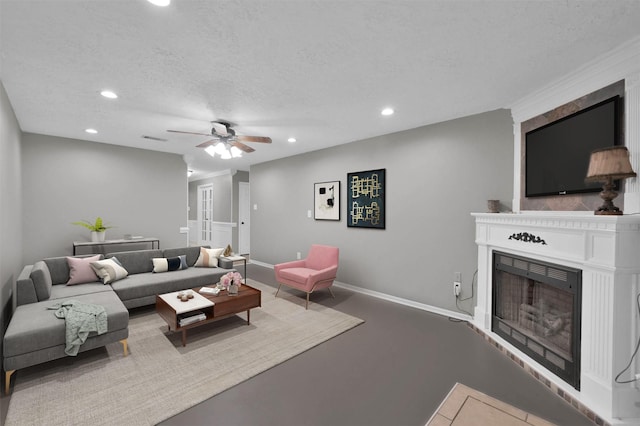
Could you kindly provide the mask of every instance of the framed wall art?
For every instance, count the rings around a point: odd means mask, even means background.
[[[348,218],[347,227],[354,227],[385,229],[385,181],[386,169],[379,169],[360,172],[348,173],[347,178],[347,206]]]
[[[314,183],[314,219],[319,220],[327,220],[340,221],[340,181],[332,181],[330,182]]]

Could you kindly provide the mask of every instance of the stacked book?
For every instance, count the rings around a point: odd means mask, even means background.
[[[220,291],[220,289],[216,288],[207,287],[203,287],[198,291],[201,293],[205,294],[218,295]]]
[[[189,312],[180,315],[179,324],[180,328],[185,326],[196,322],[201,321],[206,319],[206,315],[201,311],[196,310]]]

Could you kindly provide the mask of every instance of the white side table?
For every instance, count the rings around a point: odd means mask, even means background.
[[[246,267],[247,261],[246,257],[238,255],[234,255],[232,256],[223,256],[220,258],[234,262],[239,261],[243,261],[244,268],[243,283],[246,283],[247,275],[247,271]]]

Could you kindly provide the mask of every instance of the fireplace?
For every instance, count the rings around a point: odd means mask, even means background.
[[[560,396],[591,418],[600,419],[602,424],[640,424],[640,382],[621,384],[615,379],[622,371],[621,380],[632,380],[640,371],[640,361],[634,358],[632,366],[625,371],[640,335],[640,325],[635,298],[640,291],[640,263],[637,258],[640,245],[640,215],[628,215],[607,217],[569,212],[522,212],[511,214],[472,213],[476,221],[476,241],[478,248],[478,260],[477,289],[472,326],[526,370]],[[572,349],[579,349],[579,359],[571,352],[564,362],[573,363],[576,374],[575,387],[556,374],[556,364],[545,362],[525,351],[521,342],[508,340],[494,324],[494,275],[520,275],[519,270],[528,269],[524,278],[535,281],[530,296],[528,288],[525,295],[532,300],[550,289],[545,286],[564,282],[564,273],[570,281],[571,271],[577,271],[576,282],[580,283],[575,305],[582,313],[572,313],[572,319],[575,338]],[[508,256],[514,261],[494,271],[495,255],[500,253]],[[510,327],[509,334],[514,327],[507,321],[497,321]],[[550,358],[558,354],[550,344]],[[548,269],[544,274],[538,270],[538,264]],[[570,284],[561,284],[559,289],[567,289]],[[519,261],[529,261],[528,266],[522,266]],[[502,310],[500,315],[503,319],[508,312]],[[539,290],[535,289],[535,282],[541,283]],[[538,279],[538,275],[545,275],[545,279]],[[527,337],[524,331],[515,331]],[[538,340],[532,340],[534,349]]]
[[[492,331],[551,371],[576,389],[580,389],[580,363],[581,271],[576,269],[500,252],[493,251],[493,294]]]

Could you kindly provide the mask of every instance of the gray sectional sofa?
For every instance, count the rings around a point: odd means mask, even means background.
[[[81,352],[119,341],[123,344],[124,355],[127,355],[129,309],[155,303],[156,295],[216,283],[221,276],[233,270],[233,263],[220,258],[218,268],[193,268],[200,253],[200,246],[160,250],[146,250],[110,253],[105,258],[115,258],[128,273],[127,277],[106,285],[99,281],[68,285],[70,271],[66,257],[48,258],[25,267],[18,278],[16,292],[17,306],[4,336],[3,349],[5,377],[5,392],[9,393],[11,376],[16,370],[67,356],[65,352],[65,321],[55,317],[51,307],[68,300],[104,306],[107,316],[107,332],[101,335],[92,332],[80,348]],[[188,268],[169,272],[153,273],[153,258],[174,258],[185,254]]]

